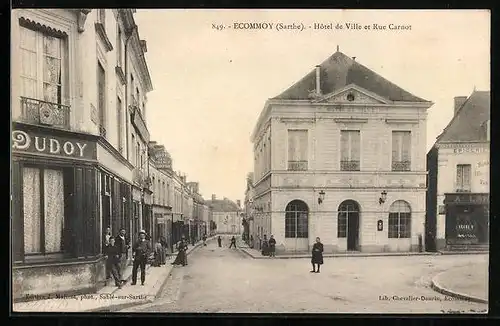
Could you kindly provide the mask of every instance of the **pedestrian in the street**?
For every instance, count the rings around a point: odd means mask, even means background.
[[[250,235],[250,242],[249,246],[252,250],[254,247],[254,240],[253,235]]]
[[[271,235],[268,243],[269,245],[269,256],[271,257],[275,257],[275,252],[276,240],[275,240],[273,235]]]
[[[137,279],[138,268],[140,267],[141,271],[141,285],[144,285],[145,281],[146,264],[151,251],[151,247],[150,242],[146,240],[146,233],[143,229],[139,233],[139,240],[134,244],[133,249],[133,258],[134,258],[132,274],[132,281],[131,285],[136,285]]]
[[[204,234],[202,239],[203,241],[203,246],[207,246],[206,242],[207,238],[206,234]]]
[[[222,240],[220,234],[217,239],[218,245],[218,247],[221,247],[222,245]]]
[[[111,232],[111,228],[109,227],[107,227],[105,232],[104,235],[104,245],[107,246],[109,245],[110,241],[109,241],[112,235]]]
[[[230,241],[230,245],[229,248],[232,248],[234,245],[235,250],[236,248],[236,239],[233,235]]]
[[[187,242],[184,236],[183,235],[180,241],[177,246],[178,252],[178,253],[172,265],[179,265],[186,266],[187,264],[187,248],[188,250]]]
[[[130,241],[128,237],[126,235],[126,230],[123,228],[121,228],[118,235],[115,238],[115,242],[117,247],[120,248],[120,252],[122,253],[120,260],[120,269],[122,273],[125,268],[127,263],[128,257],[128,251],[130,248]],[[121,280],[124,282],[127,280]]]
[[[122,284],[120,267],[121,249],[116,245],[114,237],[110,236],[109,240],[108,238],[109,243],[106,249],[106,267],[110,272],[113,277],[115,284],[118,288],[122,288]]]
[[[160,242],[162,247],[161,264],[162,265],[166,264],[167,248],[168,250],[167,242],[164,236],[161,236],[160,238]]]
[[[155,242],[154,251],[154,261],[152,265],[155,267],[160,267],[162,262],[162,254],[163,248],[161,244],[161,240],[162,239],[158,238],[156,244]]]
[[[261,252],[263,256],[265,256],[269,254],[269,246],[267,238],[267,237],[264,233],[262,243],[262,252]]]
[[[316,237],[316,242],[313,246],[312,251],[312,256],[311,261],[313,268],[314,269],[310,272],[313,273],[320,273],[320,267],[323,263],[323,245],[320,241],[320,237]],[[317,266],[317,269],[314,267]]]
[[[103,238],[103,252],[106,256],[107,248],[109,247],[110,243],[109,238],[110,240],[111,234],[111,228],[109,227],[107,227]],[[108,267],[107,263],[105,268],[106,272],[106,280],[110,279],[111,277],[111,269],[109,268]]]

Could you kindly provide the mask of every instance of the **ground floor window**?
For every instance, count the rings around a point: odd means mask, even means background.
[[[286,206],[285,219],[285,238],[308,238],[308,208],[306,204],[302,201],[298,200],[294,200]]]
[[[29,167],[23,167],[23,199],[24,221],[24,250],[25,254],[44,254],[61,252],[63,247],[63,241],[65,197],[64,184],[64,174],[62,169],[52,169]]]
[[[411,238],[411,210],[410,206],[407,202],[402,200],[398,200],[393,203],[390,207],[389,213],[388,228],[388,238]]]

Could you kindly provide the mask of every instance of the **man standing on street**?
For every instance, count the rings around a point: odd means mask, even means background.
[[[230,243],[229,249],[230,247],[231,249],[234,245],[234,248],[236,248],[236,240],[234,236],[232,236]]]
[[[220,234],[217,239],[218,245],[218,247],[221,247],[221,244],[222,240],[220,236]]]
[[[133,249],[133,258],[134,258],[132,274],[132,281],[131,285],[136,285],[138,269],[140,266],[141,272],[141,285],[144,285],[145,281],[146,264],[151,251],[151,247],[150,243],[146,239],[146,233],[143,229],[139,233],[139,240],[134,244]]]
[[[120,248],[115,244],[115,238],[111,236],[108,240],[109,242],[108,247],[107,245],[106,250],[107,262],[106,267],[110,272],[113,277],[115,284],[118,288],[121,288],[123,283],[121,279],[120,264],[120,259],[122,255]]]
[[[275,257],[275,252],[276,240],[275,240],[273,235],[271,235],[268,243],[269,245],[269,257]]]
[[[119,248],[121,253],[120,264],[120,269],[122,273],[124,269],[125,269],[128,257],[128,250],[130,247],[130,241],[128,237],[126,235],[126,230],[123,228],[121,228],[118,235],[115,238],[115,245]],[[126,280],[122,280],[123,283]]]
[[[207,246],[206,241],[207,237],[206,234],[204,234],[202,239],[203,241],[203,246]]]

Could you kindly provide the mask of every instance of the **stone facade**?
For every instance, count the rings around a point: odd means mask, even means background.
[[[433,103],[409,95],[404,99],[398,99],[383,92],[379,94],[373,91],[397,86],[380,87],[381,79],[369,78],[375,85],[361,85],[347,80],[342,86],[324,86],[328,81],[321,80],[329,71],[346,69],[347,79],[354,68],[361,66],[338,52],[316,69],[316,85],[321,85],[322,89],[309,98],[301,98],[300,92],[308,85],[301,86],[305,80],[315,81],[310,74],[279,96],[268,100],[258,120],[252,136],[255,158],[255,177],[253,203],[255,207],[255,224],[259,225],[258,236],[273,234],[277,242],[277,251],[308,251],[314,242],[316,237],[320,237],[326,252],[353,250],[368,252],[399,251],[416,251],[424,233],[426,181],[426,111]],[[287,204],[298,199],[307,206],[307,229],[305,237],[286,236],[285,226]],[[388,235],[390,206],[397,201],[404,201],[411,209],[411,234],[404,237]],[[337,238],[339,207],[346,200],[356,201],[359,211],[357,234]],[[359,132],[359,156],[358,167],[353,169],[342,166],[341,131],[354,130]],[[393,134],[396,130],[410,133],[409,161],[406,169],[396,169],[392,160]],[[304,154],[298,167],[290,156],[289,130],[306,131],[306,139],[300,146]],[[348,248],[347,244],[349,237],[356,237],[354,245]],[[345,66],[337,67],[335,62],[345,62]],[[373,76],[373,72],[362,70],[363,74]],[[383,192],[387,193],[384,201],[379,201]],[[395,92],[401,94],[405,91]]]

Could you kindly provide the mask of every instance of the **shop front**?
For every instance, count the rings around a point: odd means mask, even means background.
[[[444,200],[446,221],[446,232],[445,236],[448,249],[463,249],[463,247],[487,247],[489,243],[489,193],[447,193]]]
[[[97,160],[97,136],[20,123],[13,123],[12,136],[12,262],[13,299],[17,301],[26,299],[27,295],[43,295],[82,292],[93,292],[101,281],[105,278],[104,262],[101,253],[101,229],[99,187],[98,183],[99,171]]]

